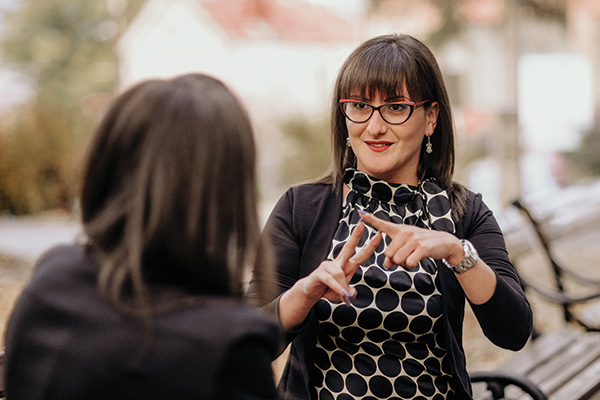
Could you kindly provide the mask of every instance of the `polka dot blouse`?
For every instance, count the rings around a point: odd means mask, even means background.
[[[316,304],[319,326],[313,372],[319,400],[384,399],[449,399],[453,397],[449,384],[451,377],[444,342],[442,322],[442,304],[436,264],[432,259],[423,259],[417,268],[410,269],[395,265],[387,270],[383,268],[384,252],[391,239],[384,235],[384,239],[369,260],[361,265],[351,281],[358,293],[351,306],[322,299]],[[431,181],[426,181],[417,187],[399,184],[389,184],[353,169],[348,169],[343,180],[350,190],[344,201],[342,216],[331,246],[329,259],[335,258],[348,238],[350,233],[360,220],[358,210],[367,211],[384,220],[453,232],[454,225],[450,216],[450,204],[445,192]],[[358,247],[362,246],[377,232],[368,225]]]

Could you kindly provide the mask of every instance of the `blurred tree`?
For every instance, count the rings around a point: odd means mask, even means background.
[[[312,179],[318,178],[324,175],[330,164],[330,133],[328,119],[324,118],[317,121],[312,121],[301,117],[297,117],[287,121],[282,125],[281,130],[283,134],[284,140],[282,163],[280,174],[281,184],[285,186]]]
[[[101,106],[111,97],[118,78],[114,42],[124,29],[124,21],[139,10],[144,0],[88,0],[84,1],[64,0],[22,0],[19,8],[4,17],[6,27],[0,45],[4,67],[20,71],[27,79],[35,92],[30,100],[13,111],[11,122],[4,125],[0,134],[0,211],[16,214],[34,213],[52,209],[71,210],[77,183],[76,166]]]
[[[581,140],[577,149],[565,154],[570,163],[578,168],[583,176],[588,177],[600,177],[600,157],[598,156],[600,153],[600,127],[598,126],[583,133]]]

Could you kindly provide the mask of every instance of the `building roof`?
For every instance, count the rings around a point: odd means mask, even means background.
[[[219,25],[230,35],[237,39],[251,38],[270,39],[283,41],[328,43],[335,42],[346,42],[354,40],[354,29],[351,23],[338,15],[334,15],[329,8],[299,0],[199,0],[201,5],[215,21]]]

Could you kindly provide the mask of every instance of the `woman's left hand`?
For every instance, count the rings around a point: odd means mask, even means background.
[[[465,254],[459,239],[448,232],[431,230],[408,225],[398,224],[382,220],[368,213],[361,213],[362,219],[373,227],[389,236],[391,240],[385,252],[386,257],[384,268],[390,268],[393,264],[400,265],[410,268],[415,268],[422,259],[428,257],[435,259],[446,259],[451,265],[456,265],[464,259]],[[455,275],[469,300],[475,304],[482,304],[488,301],[495,292],[496,284],[496,276],[494,272],[483,260],[479,259],[476,265],[464,273]]]
[[[415,268],[423,258],[429,257],[435,259],[445,259],[454,264],[458,264],[464,257],[464,252],[461,244],[458,238],[448,232],[431,230],[417,227],[410,225],[404,225],[382,220],[369,213],[361,213],[362,219],[376,229],[386,234],[391,240],[385,251],[386,259],[384,263],[384,268],[390,268],[393,264],[405,266],[409,268]]]

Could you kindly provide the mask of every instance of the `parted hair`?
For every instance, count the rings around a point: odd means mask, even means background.
[[[425,139],[421,147],[421,153],[417,172],[420,180],[435,179],[440,186],[449,192],[456,218],[462,218],[466,190],[463,186],[452,182],[455,162],[454,128],[450,102],[441,72],[435,57],[426,45],[410,35],[392,33],[371,38],[360,45],[349,55],[339,70],[332,94],[331,113],[331,141],[333,156],[332,166],[325,180],[333,183],[335,188],[341,188],[344,171],[350,167],[356,167],[357,163],[356,157],[351,148],[346,145],[348,134],[345,117],[339,106],[339,100],[357,94],[367,97],[373,97],[378,93],[391,97],[407,96],[413,101],[432,100],[424,107],[429,107],[433,101],[439,103],[439,112],[436,127],[430,139],[436,153],[426,154]]]
[[[124,309],[147,312],[157,302],[152,299],[156,286],[176,289],[184,293],[240,297],[244,292],[243,282],[248,268],[256,268],[268,275],[271,266],[265,244],[260,241],[256,186],[256,154],[252,128],[246,110],[237,98],[221,81],[203,74],[187,74],[175,78],[148,80],[134,86],[115,99],[99,124],[91,140],[84,167],[81,194],[81,214],[88,245],[100,260],[99,291],[113,303]]]

